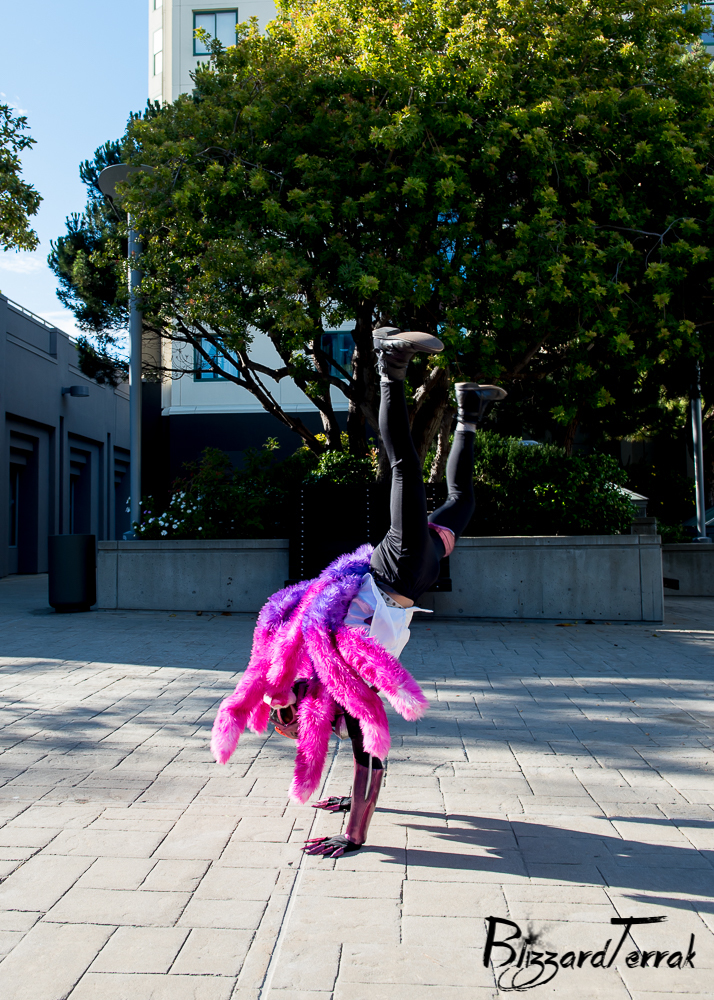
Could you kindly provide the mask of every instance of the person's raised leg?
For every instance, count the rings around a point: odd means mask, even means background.
[[[465,529],[473,515],[475,507],[473,483],[474,451],[475,432],[490,405],[504,398],[508,394],[502,388],[471,383],[457,383],[456,390],[458,411],[456,428],[447,464],[446,475],[448,494],[446,502],[431,515],[430,524],[446,528],[453,534],[455,543]],[[445,544],[448,555],[454,547]]]
[[[399,331],[392,328],[384,328],[373,333],[380,381],[379,429],[391,467],[390,528],[385,537],[374,550],[371,565],[378,581],[413,602],[416,596],[413,576],[420,577],[419,568],[425,558],[436,559],[427,524],[426,498],[421,464],[412,440],[404,388],[404,380],[409,362],[417,351],[435,353],[443,349],[443,343],[429,334]]]

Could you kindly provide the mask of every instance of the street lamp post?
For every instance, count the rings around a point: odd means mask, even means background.
[[[706,525],[706,513],[704,484],[703,435],[701,401],[700,372],[699,361],[696,365],[696,376],[691,395],[691,408],[696,496],[696,511],[698,536],[693,541],[701,543],[711,543],[712,539],[707,536]]]
[[[139,237],[129,215],[128,252],[129,282],[129,328],[130,350],[129,379],[130,405],[130,530],[123,535],[125,539],[134,537],[134,524],[140,521],[141,479],[141,430],[142,408],[141,390],[142,374],[142,319],[138,304],[138,289],[141,279],[141,271],[134,265],[140,253]],[[105,196],[114,201],[116,184],[126,181],[131,174],[141,171],[151,172],[153,168],[145,165],[137,166],[118,164],[104,168],[98,176],[98,186]]]

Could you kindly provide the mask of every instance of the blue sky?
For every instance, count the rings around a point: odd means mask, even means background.
[[[62,234],[66,216],[85,207],[85,190],[78,177],[79,162],[91,156],[96,148],[107,140],[121,136],[130,112],[143,109],[147,96],[148,0],[116,0],[91,3],[87,0],[37,0],[32,5],[2,4],[3,53],[0,68],[0,103],[8,103],[26,116],[36,145],[24,155],[24,177],[36,186],[44,200],[33,224],[42,244],[34,253],[0,253],[0,292],[70,333],[75,332],[73,318],[56,297],[56,279],[45,263],[50,240]]]

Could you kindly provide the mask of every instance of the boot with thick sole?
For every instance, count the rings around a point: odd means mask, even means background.
[[[428,333],[412,331],[402,331],[392,327],[383,327],[373,331],[373,342],[377,360],[377,368],[381,378],[402,382],[405,378],[409,362],[416,353],[440,353],[444,347],[443,342]]]
[[[463,382],[465,383],[456,383],[455,387],[458,411],[457,416],[458,421],[465,423],[480,423],[483,419],[491,404],[502,400],[507,396],[507,392],[503,388],[491,385],[483,385],[476,383]]]

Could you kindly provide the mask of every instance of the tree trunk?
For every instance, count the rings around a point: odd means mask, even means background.
[[[441,426],[446,410],[451,408],[449,396],[449,377],[447,369],[438,368],[431,371],[424,384],[415,395],[415,402],[412,408],[412,438],[421,462],[423,463],[435,437]]]
[[[328,449],[337,451],[342,450],[341,432],[337,418],[333,408],[330,404],[320,411],[323,426],[327,439]]]
[[[579,425],[579,418],[577,414],[576,415],[569,424],[566,430],[563,447],[565,448],[566,456],[571,457],[575,438]]]
[[[454,409],[449,406],[444,410],[444,414],[437,435],[437,447],[435,456],[431,466],[428,483],[435,483],[443,481],[445,474],[449,451],[451,426],[453,421]]]
[[[369,424],[378,435],[378,413],[379,403],[378,380],[375,368],[375,359],[372,340],[372,305],[367,303],[358,313],[353,334],[355,345],[352,362],[353,390],[353,397],[350,401],[347,426],[350,452],[360,457],[368,454],[367,431]]]

